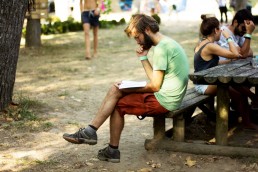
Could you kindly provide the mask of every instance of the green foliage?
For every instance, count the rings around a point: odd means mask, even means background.
[[[76,22],[72,17],[69,17],[67,21],[61,22],[60,19],[56,18],[48,18],[47,20],[48,24],[44,24],[41,26],[41,30],[42,34],[51,34],[66,33],[72,31],[79,31],[83,30],[82,25],[80,22]]]
[[[31,109],[34,107],[38,107],[36,106],[40,105],[38,101],[32,100],[27,97],[20,96],[18,102],[19,102],[18,105],[12,105],[5,109],[6,113],[4,114],[5,118],[10,118],[16,121],[23,120],[27,120],[31,121],[39,119],[37,117]]]
[[[41,26],[41,30],[42,34],[48,35],[49,34],[57,34],[71,32],[78,31],[82,31],[83,29],[81,22],[78,22],[73,19],[75,18],[69,17],[67,21],[61,22],[60,19],[56,18],[48,18],[47,20],[48,24],[44,24]],[[121,19],[121,20],[117,22],[116,20],[108,21],[104,20],[100,20],[100,28],[105,28],[107,29],[112,28],[116,26],[125,24],[126,22],[124,18]],[[26,32],[26,28],[22,31],[25,33]]]
[[[105,11],[104,9],[103,13],[106,14],[107,14],[111,12],[112,11],[111,6],[111,0],[104,0]]]
[[[26,131],[24,130],[35,131],[42,131],[42,130],[46,131],[50,129],[54,126],[52,123],[47,121],[43,118],[36,115],[37,112],[44,107],[43,104],[36,100],[32,100],[28,97],[24,97],[23,95],[20,94],[14,98],[17,99],[18,104],[12,104],[7,107],[4,111],[0,112],[0,117],[6,121],[6,123],[2,124],[2,127],[7,130],[11,128],[17,128],[15,129]]]
[[[116,20],[109,21],[105,20],[101,20],[100,23],[100,28],[107,28],[105,29],[113,28],[113,27],[125,24],[126,22],[124,18],[121,19],[121,20],[117,22]]]

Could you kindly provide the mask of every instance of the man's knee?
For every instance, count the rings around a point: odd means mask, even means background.
[[[122,97],[122,93],[120,89],[118,88],[113,84],[112,84],[108,92],[108,96],[114,96],[118,98]]]

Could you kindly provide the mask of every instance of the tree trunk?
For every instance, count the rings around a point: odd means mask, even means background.
[[[235,9],[236,12],[242,9],[245,9],[247,4],[247,0],[236,0],[236,4]]]
[[[27,20],[26,32],[25,43],[25,47],[40,47],[41,45],[41,28],[40,19],[33,19],[29,17]]]
[[[1,0],[0,3],[0,110],[2,110],[12,101],[12,97],[15,80],[16,70],[19,52],[22,30],[25,14],[28,8],[28,0]]]

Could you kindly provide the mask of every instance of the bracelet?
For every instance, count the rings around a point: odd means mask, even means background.
[[[245,33],[244,38],[249,39],[251,39],[252,35],[250,34],[246,34]]]
[[[233,41],[231,37],[227,37],[229,38],[226,38],[226,40],[228,43]]]
[[[142,60],[147,60],[148,59],[147,56],[142,56],[139,58],[142,62]]]

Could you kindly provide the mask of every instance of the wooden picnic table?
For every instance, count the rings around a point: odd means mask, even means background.
[[[216,133],[215,137],[217,145],[227,145],[228,143],[227,139],[228,127],[229,102],[230,100],[229,98],[228,87],[234,85],[249,86],[253,86],[258,87],[258,69],[253,68],[251,64],[251,58],[244,59],[236,60],[230,63],[221,65],[198,72],[189,74],[189,79],[198,84],[213,85],[217,85],[217,104],[216,127]]]

